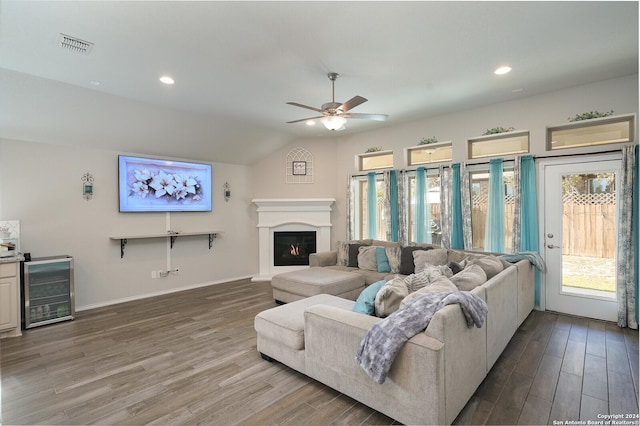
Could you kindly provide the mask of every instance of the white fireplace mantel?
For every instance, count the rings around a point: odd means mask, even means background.
[[[255,199],[251,201],[257,206],[259,239],[259,275],[253,278],[253,281],[269,281],[275,274],[306,268],[308,266],[274,266],[273,243],[273,233],[281,231],[316,231],[316,250],[320,252],[330,250],[331,238],[331,217],[332,205],[336,200],[332,198],[315,198],[313,199]]]

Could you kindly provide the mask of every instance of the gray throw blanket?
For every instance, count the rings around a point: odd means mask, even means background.
[[[499,258],[507,262],[512,263],[516,263],[522,260],[528,260],[533,265],[541,272],[545,272],[546,268],[544,261],[538,252],[528,251],[521,252],[501,255]]]
[[[365,336],[356,355],[356,360],[369,376],[373,378],[379,384],[383,383],[397,353],[405,342],[413,336],[426,329],[431,319],[436,312],[445,306],[451,304],[459,304],[464,314],[469,329],[475,324],[478,328],[482,327],[488,310],[484,300],[471,292],[463,291],[455,292],[443,292],[426,294],[415,299],[372,327]]]

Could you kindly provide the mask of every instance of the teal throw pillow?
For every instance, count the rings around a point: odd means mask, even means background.
[[[355,304],[353,308],[353,312],[361,313],[368,315],[375,315],[375,298],[378,291],[384,286],[386,282],[385,279],[377,282],[370,285],[363,290],[357,299]]]
[[[376,251],[377,271],[380,272],[391,272],[391,268],[389,262],[386,252],[385,247],[376,247]]]

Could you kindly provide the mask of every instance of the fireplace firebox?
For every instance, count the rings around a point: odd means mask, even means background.
[[[286,232],[273,232],[274,250],[274,266],[309,265],[309,255],[316,252],[316,231],[290,231]]]

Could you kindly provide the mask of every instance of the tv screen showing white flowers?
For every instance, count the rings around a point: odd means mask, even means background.
[[[211,185],[212,166],[208,164],[174,161],[139,157],[119,156],[119,208],[121,212],[212,211]]]

